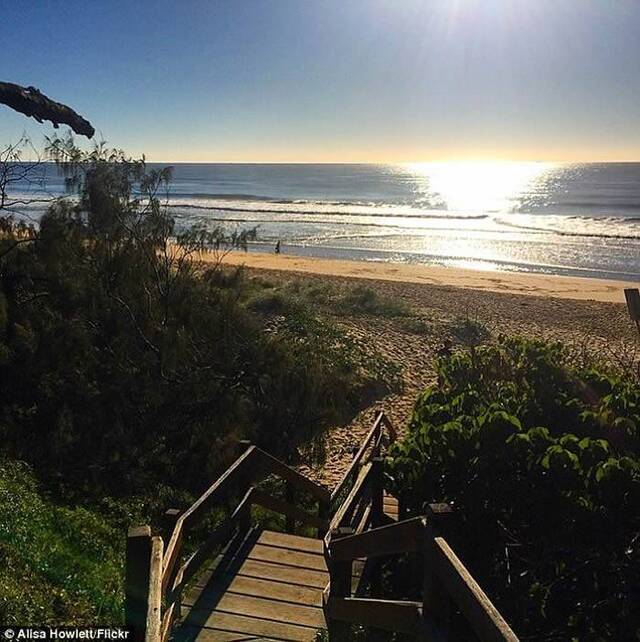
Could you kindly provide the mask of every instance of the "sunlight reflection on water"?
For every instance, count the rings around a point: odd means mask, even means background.
[[[483,212],[505,212],[517,208],[517,200],[523,192],[527,192],[531,185],[537,181],[541,181],[544,175],[555,168],[557,164],[536,162],[480,161],[463,161],[459,162],[426,163],[412,164],[404,166],[419,179],[424,179],[420,190],[425,195],[436,193],[448,210]]]

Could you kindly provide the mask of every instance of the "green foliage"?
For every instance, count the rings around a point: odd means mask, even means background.
[[[197,252],[208,247],[220,253],[245,247],[256,231],[228,232],[222,227],[178,231],[162,202],[171,177],[170,169],[149,171],[143,160],[132,160],[119,151],[99,146],[89,153],[79,152],[71,138],[50,140],[49,152],[65,173],[71,197],[55,203],[41,221],[36,237],[16,247],[9,233],[0,239],[0,378],[3,383],[3,402],[0,406],[0,436],[8,453],[27,460],[69,497],[145,494],[160,483],[195,492],[211,481],[233,453],[235,439],[246,437],[285,458],[296,444],[359,408],[387,373],[376,358],[299,305],[289,304],[284,293],[270,301],[250,301],[251,288],[240,271],[198,267]],[[283,317],[274,325],[273,312]]]
[[[123,533],[116,531],[100,514],[81,508],[68,508],[56,505],[42,497],[32,472],[25,464],[0,460],[0,552],[3,562],[0,566],[0,621],[4,624],[60,624],[119,623],[122,617]]]
[[[538,639],[635,639],[640,633],[637,589],[640,584],[640,514],[640,387],[596,368],[575,368],[561,345],[504,337],[496,344],[453,353],[438,363],[439,384],[423,392],[416,403],[407,438],[396,446],[391,455],[389,471],[396,490],[416,514],[430,501],[448,501],[458,510],[463,537],[454,543],[482,585],[521,635]]]

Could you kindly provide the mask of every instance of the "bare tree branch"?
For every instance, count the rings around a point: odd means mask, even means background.
[[[45,120],[51,121],[56,129],[62,124],[66,124],[77,134],[92,138],[96,131],[89,121],[83,118],[72,109],[64,104],[53,101],[37,89],[31,86],[25,88],[12,83],[0,82],[0,104],[4,104],[28,117],[32,117],[41,123]]]

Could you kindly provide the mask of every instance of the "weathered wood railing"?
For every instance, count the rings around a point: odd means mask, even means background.
[[[169,637],[174,620],[178,615],[181,596],[184,589],[216,551],[224,548],[237,533],[250,530],[252,506],[260,506],[285,516],[287,529],[292,531],[297,522],[317,529],[320,537],[326,532],[328,525],[327,519],[331,496],[328,490],[310,480],[257,447],[248,445],[245,451],[184,513],[173,509],[167,512],[167,537],[165,546],[162,537],[152,537],[148,526],[131,529],[127,540],[125,616],[126,624],[132,627],[134,642],[164,642]],[[183,560],[183,542],[188,532],[234,491],[242,493],[245,488],[245,493],[235,509],[210,532],[206,540],[187,558]],[[286,500],[280,500],[253,485],[273,475],[286,482]],[[307,492],[318,504],[318,514],[309,513],[293,504],[296,492]]]
[[[415,635],[424,640],[446,640],[451,602],[456,606],[475,635],[483,642],[517,642],[516,636],[442,536],[440,526],[450,515],[451,511],[446,504],[430,505],[427,516],[410,519],[360,532],[342,528],[330,531],[325,538],[325,553],[330,580],[322,596],[330,637],[345,638],[345,626],[355,624]],[[356,597],[352,597],[353,562],[357,559],[370,559],[402,553],[421,553],[423,560],[423,589],[421,602]]]
[[[380,457],[384,445],[385,429],[387,434],[388,442],[393,442],[396,438],[396,433],[391,423],[383,412],[379,412],[376,417],[373,426],[363,441],[348,468],[331,494],[331,506],[335,509],[342,500],[344,495],[352,484],[363,467],[373,458]]]
[[[430,505],[426,516],[395,522],[384,514],[383,448],[397,436],[386,416],[380,413],[339,483],[332,493],[255,446],[245,443],[245,452],[184,512],[172,509],[166,512],[165,539],[152,535],[148,526],[131,529],[128,535],[126,560],[125,621],[133,629],[133,642],[166,642],[179,611],[181,596],[186,586],[217,551],[221,551],[236,535],[250,531],[253,505],[284,515],[289,533],[299,523],[315,529],[324,542],[324,552],[330,580],[323,594],[324,611],[331,636],[342,637],[349,623],[417,635],[424,640],[445,640],[452,605],[456,606],[472,630],[481,641],[517,642],[517,638],[445,540],[446,524],[452,513],[444,503]],[[379,576],[376,572],[376,561],[381,557],[403,553],[419,553],[423,560],[423,593],[421,602],[378,599]],[[235,509],[216,525],[197,549],[185,558],[183,543],[187,534],[214,508],[224,504],[233,491],[242,496]],[[272,496],[255,485],[270,476],[276,476],[286,483],[285,500]],[[372,597],[352,596],[354,560],[367,562],[357,575],[360,587],[369,586]],[[299,492],[306,492],[318,505],[317,514],[309,513],[295,504]]]

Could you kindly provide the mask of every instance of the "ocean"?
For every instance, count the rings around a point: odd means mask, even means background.
[[[168,206],[179,230],[194,224],[209,226],[224,225],[233,228],[257,227],[258,238],[249,251],[272,251],[278,239],[285,254],[374,261],[429,264],[487,270],[529,272],[631,280],[640,279],[640,163],[450,162],[396,165],[346,164],[175,164]],[[36,219],[47,205],[46,200],[63,194],[63,180],[50,165],[44,186],[17,186],[17,191],[39,202],[13,208],[16,214],[27,214]]]

